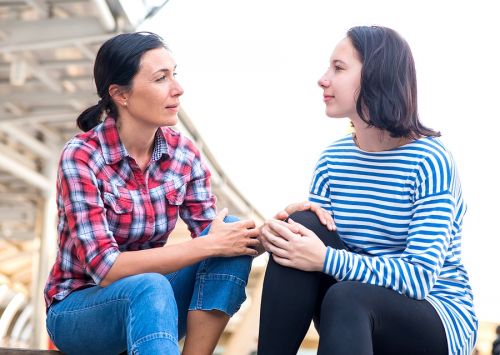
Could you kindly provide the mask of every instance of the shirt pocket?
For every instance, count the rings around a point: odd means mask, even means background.
[[[182,179],[178,179],[175,181],[170,181],[162,185],[165,192],[165,197],[168,204],[176,206],[181,206],[185,198],[186,190],[186,182]]]
[[[121,245],[137,238],[138,238],[140,233],[134,225],[134,203],[131,192],[126,188],[114,185],[107,182],[103,184],[103,201],[106,212],[106,217],[108,224],[108,228],[113,235],[117,243]]]
[[[110,206],[114,213],[119,215],[128,213],[132,212],[133,208],[133,201],[130,192],[126,189],[114,186],[110,188],[111,192],[105,188],[103,197],[105,205]]]

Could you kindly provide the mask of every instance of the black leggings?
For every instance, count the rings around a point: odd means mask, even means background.
[[[258,355],[295,355],[313,319],[320,336],[318,354],[350,355],[381,354],[429,354],[444,355],[448,353],[446,336],[442,322],[430,302],[412,299],[387,288],[351,281],[336,282],[331,276],[318,272],[307,272],[281,266],[270,257],[265,276],[261,307],[258,348]],[[326,245],[339,249],[347,249],[337,234],[327,230],[311,211],[293,213],[292,219],[315,232]]]

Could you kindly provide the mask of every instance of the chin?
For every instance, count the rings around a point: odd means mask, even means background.
[[[178,118],[176,114],[175,116],[171,117],[169,117],[163,120],[163,126],[173,126],[177,124],[178,122]]]
[[[331,118],[342,118],[346,116],[342,114],[337,112],[333,112],[326,110],[326,115]]]

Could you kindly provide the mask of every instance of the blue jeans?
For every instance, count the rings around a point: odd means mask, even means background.
[[[187,313],[191,310],[220,310],[231,316],[237,311],[246,298],[245,289],[252,261],[249,255],[229,258],[210,258],[167,275],[148,273],[130,276],[116,281],[106,287],[95,286],[75,291],[62,300],[50,306],[48,310],[46,323],[48,332],[55,345],[65,354],[118,354],[126,350],[130,354],[179,354],[178,340],[184,337],[186,332]],[[234,217],[227,217],[225,222],[233,222],[238,220]],[[201,235],[209,233],[207,228]]]

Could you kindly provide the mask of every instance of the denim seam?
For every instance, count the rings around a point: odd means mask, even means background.
[[[169,340],[175,344],[177,346],[178,346],[177,339],[170,334],[166,332],[157,332],[155,333],[149,334],[141,338],[134,342],[131,349],[132,354],[136,354],[137,347],[142,344],[149,341],[162,338],[165,339]]]
[[[56,312],[52,310],[52,313],[56,316],[62,315],[65,314],[76,313],[105,305],[111,303],[121,301],[119,302],[124,301],[129,302],[129,299],[125,298],[120,298],[118,299],[110,300],[87,307],[78,309],[76,310],[72,310],[64,311],[57,313]]]
[[[209,274],[204,274],[198,275],[198,279],[206,281],[209,280],[221,281],[220,280],[230,281],[239,285],[240,286],[246,286],[247,282],[245,280],[238,278],[238,277],[231,274],[211,273]]]

